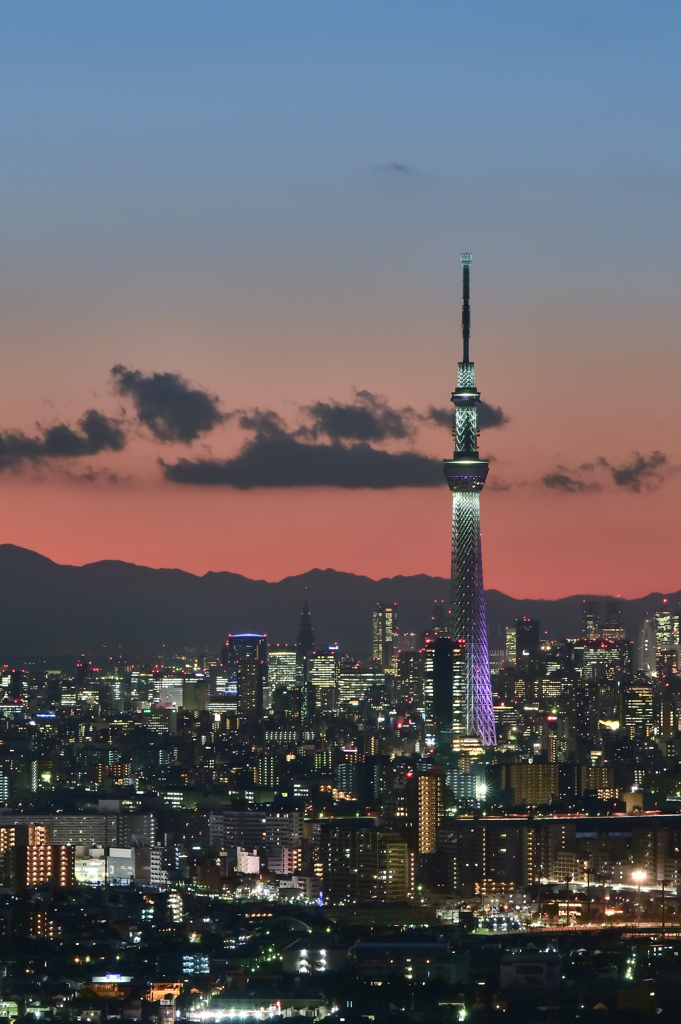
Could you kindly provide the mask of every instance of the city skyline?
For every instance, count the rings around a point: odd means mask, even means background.
[[[60,4],[0,5],[0,493],[0,1022],[188,1024],[291,1018],[338,1024],[678,1022],[681,942],[681,559],[675,545],[680,497],[681,145],[676,127],[681,11],[657,0],[471,2],[244,0],[61,0]]]

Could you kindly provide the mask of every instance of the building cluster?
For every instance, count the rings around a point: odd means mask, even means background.
[[[478,453],[479,394],[470,355],[470,253],[463,253],[463,353],[452,398],[454,451],[443,467],[452,496],[452,603],[439,602],[420,632],[400,631],[396,604],[380,602],[372,612],[370,658],[317,643],[306,597],[295,644],[273,647],[263,633],[231,634],[216,658],[187,656],[151,665],[80,660],[74,674],[38,664],[12,664],[0,672],[0,964],[0,1015],[82,1019],[220,1020],[302,1015],[340,1020],[458,1020],[515,1011],[518,1024],[563,1007],[569,1020],[586,1010],[614,1020],[631,1011],[677,1020],[678,936],[681,928],[681,694],[679,613],[665,603],[642,626],[637,642],[626,636],[619,602],[585,601],[577,637],[553,640],[529,617],[510,622],[500,649],[489,652],[480,538],[480,497],[490,466]]]
[[[169,985],[167,1007],[191,1012],[207,1012],[202,1000],[239,999],[247,1001],[268,972],[281,975],[276,992],[293,1000],[292,979],[341,971],[366,985],[388,984],[396,965],[412,987],[445,984],[467,1004],[479,930],[506,937],[531,930],[659,921],[674,929],[681,881],[681,820],[679,614],[665,606],[644,623],[636,644],[625,636],[619,604],[584,602],[581,638],[550,642],[536,621],[522,618],[506,630],[506,648],[493,652],[491,677],[497,746],[485,747],[472,736],[462,743],[438,714],[462,661],[449,610],[439,601],[422,633],[400,633],[396,604],[377,604],[370,623],[372,655],[364,660],[317,643],[306,599],[295,644],[270,648],[265,634],[230,634],[218,658],[182,658],[169,664],[98,666],[82,658],[73,674],[27,664],[7,667],[0,678],[0,927],[8,944],[20,927],[26,941],[47,941],[78,967],[76,982],[54,999],[65,1014],[84,1003],[131,1004],[162,1015],[155,985]],[[71,925],[82,906],[84,923],[117,929],[116,954],[82,960]],[[285,932],[264,940],[272,915],[308,919],[315,941]],[[332,985],[314,1012],[327,1012],[339,1000]],[[504,1002],[499,979],[492,995]],[[515,968],[505,964],[506,986]]]

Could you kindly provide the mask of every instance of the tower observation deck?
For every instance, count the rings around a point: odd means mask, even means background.
[[[463,285],[462,332],[463,340],[463,358],[458,364],[457,385],[451,399],[455,406],[453,421],[454,455],[444,462],[444,472],[453,497],[452,520],[452,557],[451,568],[453,641],[461,650],[463,656],[455,661],[452,689],[451,737],[453,746],[465,738],[477,738],[485,748],[497,744],[491,689],[482,562],[480,526],[480,495],[488,473],[489,462],[480,458],[478,450],[478,406],[481,394],[476,389],[474,364],[470,360],[470,253],[462,253]],[[442,722],[442,728],[449,732],[450,722]]]

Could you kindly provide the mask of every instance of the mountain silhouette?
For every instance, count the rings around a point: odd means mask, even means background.
[[[372,611],[376,602],[397,602],[399,630],[420,633],[428,625],[434,600],[449,600],[449,580],[425,575],[399,576],[377,580],[329,569],[316,569],[275,582],[255,580],[229,572],[209,572],[200,577],[178,569],[156,569],[108,559],[80,566],[62,565],[26,548],[0,544],[0,656],[4,658],[93,655],[155,660],[188,652],[205,653],[215,658],[229,632],[264,632],[272,644],[294,644],[306,590],[318,646],[338,642],[342,651],[366,656],[370,654]],[[522,600],[491,589],[487,594],[490,648],[503,647],[505,627],[524,615],[540,620],[541,628],[550,638],[577,637],[581,631],[581,601],[595,595],[576,595],[557,600]],[[622,603],[626,635],[635,640],[642,620],[661,606],[662,595],[657,593]],[[681,593],[668,595],[670,607],[677,608]]]

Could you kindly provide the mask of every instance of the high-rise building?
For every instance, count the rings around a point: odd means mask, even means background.
[[[398,655],[398,677],[396,689],[398,699],[414,704],[416,710],[423,710],[424,666],[424,653],[416,650],[410,651],[401,651]]]
[[[273,691],[280,686],[294,686],[296,681],[296,654],[294,650],[279,649],[268,651],[268,680],[270,687]]]
[[[262,634],[230,634],[222,652],[222,661],[226,678],[237,683],[237,711],[240,716],[261,715],[263,708],[263,689],[267,684],[267,637]]]
[[[453,641],[447,636],[442,635],[426,643],[424,664],[432,675],[432,682],[428,689],[432,689],[432,704],[427,716],[432,719],[438,750],[443,754],[452,749],[452,740],[465,735],[463,724],[465,720],[466,688],[464,645]]]
[[[656,642],[655,625],[654,620],[647,618],[644,621],[639,632],[639,637],[637,653],[637,670],[648,675],[652,675],[656,670]]]
[[[681,641],[680,617],[678,613],[673,612],[667,607],[665,598],[665,605],[663,609],[655,614],[655,625],[656,671],[661,678],[671,674],[675,674],[678,670],[678,654]],[[671,668],[675,661],[676,667]]]
[[[559,785],[559,768],[557,764],[543,764],[539,763],[527,764],[505,764],[500,767],[500,782],[502,790],[514,790],[513,800],[516,805],[534,806],[550,803],[552,799],[558,798],[560,792]]]
[[[596,600],[590,600],[584,599],[582,607],[582,635],[584,639],[591,640],[597,639],[600,635],[600,603]]]
[[[619,721],[620,727],[628,736],[632,737],[639,733],[646,735],[652,734],[654,726],[654,712],[653,691],[649,685],[639,684],[632,684],[621,692],[620,699],[620,714]]]
[[[516,627],[506,627],[505,634],[505,661],[508,666],[515,666],[517,659],[517,644]]]
[[[268,651],[268,686],[270,702],[275,714],[286,714],[298,718],[300,714],[300,690],[298,686],[297,661],[297,654],[295,649],[276,649]]]
[[[535,657],[540,648],[539,629],[539,621],[530,618],[524,617],[516,621],[516,657],[518,662]]]
[[[409,887],[409,856],[407,846],[400,835],[366,828],[355,830],[337,829],[329,837],[324,853],[324,874],[325,888],[332,900],[356,902],[370,901],[385,902],[404,902],[407,898]]]
[[[311,698],[311,711],[313,715],[333,714],[337,708],[338,688],[338,666],[335,652],[329,651],[316,652],[310,657],[308,675]]]
[[[434,765],[427,770],[417,775],[418,799],[418,853],[430,853],[435,852],[437,845],[437,835],[444,811],[445,766]]]
[[[491,686],[481,552],[479,496],[487,477],[489,462],[480,459],[478,449],[478,406],[481,394],[476,390],[474,365],[470,360],[470,306],[469,283],[471,253],[462,253],[463,275],[463,308],[462,315],[463,359],[458,365],[457,386],[451,397],[455,407],[453,430],[455,445],[453,458],[444,462],[444,470],[453,498],[452,527],[452,639],[464,648],[465,701],[460,726],[466,737],[477,737],[484,746],[496,745],[496,735]]]
[[[433,610],[430,623],[426,635],[427,638],[434,639],[438,637],[452,637],[452,620],[451,611],[443,599],[436,599],[433,606]]]
[[[397,609],[395,604],[377,603],[373,612],[372,647],[372,654],[373,660],[379,662],[384,669],[393,671],[394,638],[397,631]]]
[[[305,592],[302,612],[297,636],[296,647],[296,651],[299,657],[310,653],[314,650],[315,640],[308,603],[307,592]]]
[[[299,698],[300,714],[303,721],[308,721],[312,713],[312,698],[309,683],[309,660],[314,650],[314,633],[308,603],[306,590],[304,597],[303,607],[296,642],[296,669]]]
[[[601,634],[604,640],[609,641],[621,641],[625,639],[625,632],[623,624],[622,611],[622,606],[620,600],[606,601],[605,611],[605,615],[601,630]]]

